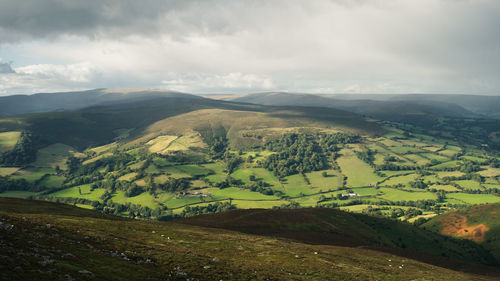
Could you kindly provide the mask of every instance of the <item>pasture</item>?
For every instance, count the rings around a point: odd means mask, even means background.
[[[447,193],[447,198],[455,199],[466,204],[483,204],[500,202],[500,197],[490,194],[479,194],[457,193],[449,193],[448,195]]]
[[[375,185],[379,181],[383,179],[376,175],[372,167],[357,157],[352,150],[344,149],[340,151],[341,155],[337,160],[343,174],[347,176],[347,187],[358,187],[362,186]]]
[[[88,184],[84,185],[67,188],[53,193],[48,194],[51,196],[60,197],[83,198],[94,201],[98,201],[101,202],[103,201],[99,198],[104,194],[105,190],[103,189],[95,189],[92,191],[90,191],[90,186],[91,185]]]
[[[17,131],[11,131],[7,132],[0,132],[0,152],[8,151],[9,150],[13,149],[17,142],[21,134],[21,132]]]
[[[378,197],[385,200],[392,201],[409,201],[426,200],[430,200],[435,199],[437,198],[435,194],[427,192],[412,192],[404,191],[392,188],[388,188],[382,187],[379,191],[383,194],[376,196]]]

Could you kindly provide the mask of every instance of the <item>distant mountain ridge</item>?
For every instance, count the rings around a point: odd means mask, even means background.
[[[354,97],[341,99],[336,96],[323,96],[308,94],[294,94],[279,92],[272,92],[268,93],[259,93],[242,96],[232,99],[232,101],[266,105],[293,105],[323,107],[335,108],[369,116],[379,119],[398,121],[406,121],[405,119],[417,116],[424,118],[434,118],[447,116],[458,117],[479,117],[480,115],[468,110],[461,106],[448,101],[407,100],[387,99],[389,100],[372,100],[367,96],[363,96],[361,100]]]
[[[149,90],[124,90],[102,89],[93,89],[93,90],[73,92],[41,93],[30,95],[16,95],[0,97],[0,117],[12,115],[31,113],[48,112],[76,110],[92,106],[140,101],[161,97],[180,97],[198,99],[202,99],[198,96],[171,91]]]

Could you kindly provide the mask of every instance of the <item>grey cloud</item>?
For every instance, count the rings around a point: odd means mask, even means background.
[[[150,0],[96,0],[74,1],[46,0],[24,0],[20,2],[8,0],[0,0],[0,42],[18,41],[28,38],[51,38],[63,35],[71,35],[86,36],[91,38],[108,37],[118,37],[130,35],[157,36],[159,32],[175,38],[192,33],[219,32],[228,32],[238,25],[224,21],[224,14],[233,14],[237,10],[244,11],[246,6],[239,2],[214,1]]]
[[[12,69],[11,64],[12,63],[2,63],[0,59],[0,74],[10,73],[14,73],[16,72]]]
[[[135,83],[149,87],[171,85],[197,90],[209,87],[216,91],[222,80],[234,79],[240,81],[226,84],[235,88],[253,87],[259,81],[272,81],[273,87],[295,91],[371,91],[469,92],[480,89],[484,93],[500,93],[500,16],[500,0],[317,0],[313,1],[293,0],[234,0],[95,0],[75,1],[53,0],[0,0],[0,50],[9,48],[10,59],[18,62],[15,56],[32,57],[37,63],[70,64],[88,62],[107,75],[101,80],[93,76],[89,77],[88,87],[107,87],[106,82],[118,87]],[[30,47],[20,51],[14,50],[17,45]],[[200,78],[186,79],[190,74]],[[166,71],[176,74],[169,78]],[[126,78],[119,71],[130,74]],[[265,77],[257,79],[253,75]]]

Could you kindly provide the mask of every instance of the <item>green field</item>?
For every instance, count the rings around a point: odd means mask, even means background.
[[[56,143],[58,144],[53,144],[39,150],[38,151],[36,160],[33,164],[33,166],[40,167],[45,167],[54,168],[58,166],[62,169],[66,169],[66,161],[69,157],[77,155],[81,156],[73,147],[60,143]]]
[[[382,179],[374,173],[373,168],[369,165],[356,157],[356,156],[352,150],[344,149],[339,153],[343,154],[337,160],[341,168],[342,174],[347,175],[347,186],[352,187],[358,187],[363,186],[374,185]]]
[[[244,189],[232,187],[228,188],[221,189],[215,188],[210,188],[207,190],[207,194],[210,194],[212,200],[232,199],[249,200],[276,200],[280,198],[273,196],[265,195],[260,193],[254,192]]]
[[[380,188],[380,190],[383,194],[382,195],[378,195],[379,198],[391,201],[410,201],[425,200],[436,199],[437,198],[435,194],[427,192],[409,192],[391,188],[386,188],[382,187],[384,188]]]
[[[472,180],[456,180],[458,181],[453,181],[461,187],[465,189],[473,190],[482,189],[482,188],[479,182]]]
[[[306,177],[308,178],[310,182],[312,187],[320,189],[324,191],[329,190],[334,190],[338,188],[342,187],[342,176],[338,171],[334,170],[326,170],[322,171],[316,171],[305,173]],[[328,176],[324,177],[322,174],[326,172]]]
[[[283,183],[285,187],[285,191],[284,192],[287,196],[294,197],[310,194],[316,193],[317,191],[312,190],[310,186],[307,183],[302,175],[297,174],[285,177]]]
[[[16,172],[21,168],[15,167],[0,167],[0,176],[8,176]]]
[[[500,202],[500,197],[494,195],[488,194],[477,194],[457,193],[451,193],[446,195],[449,198],[458,200],[466,204],[480,204],[493,203]]]
[[[0,192],[0,197],[4,197],[19,198],[28,198],[29,196],[33,196],[39,194],[35,192],[25,191],[6,191],[1,193]]]
[[[430,167],[432,169],[437,169],[450,168],[454,168],[458,166],[460,162],[461,161],[453,160],[451,161],[450,161],[435,165]]]
[[[104,194],[105,190],[103,189],[95,189],[92,191],[90,191],[90,185],[86,184],[88,185],[84,185],[67,188],[53,193],[48,194],[51,196],[60,197],[83,198],[94,201],[99,201],[101,202],[100,196]]]
[[[21,134],[21,132],[17,131],[12,131],[8,132],[0,132],[0,152],[11,150],[16,144]]]
[[[270,185],[269,187],[276,190],[283,190],[279,181],[273,174],[273,173],[263,168],[245,168],[241,169],[238,169],[230,175],[235,179],[240,181],[245,184],[249,184],[250,182],[249,178],[253,175],[257,180],[261,180]],[[206,177],[208,178],[212,176]]]
[[[62,185],[65,180],[65,177],[61,176],[51,175],[49,176],[44,178],[39,184],[41,186],[48,188],[58,188]]]
[[[12,175],[11,178],[16,179],[25,179],[30,182],[33,182],[40,179],[41,178],[46,174],[52,174],[56,171],[50,168],[40,168],[30,167],[28,168],[19,170]]]
[[[381,185],[386,186],[391,186],[401,184],[408,186],[408,184],[410,181],[414,181],[416,179],[416,175],[415,174],[411,174],[409,175],[405,175],[393,177],[383,182]]]
[[[114,202],[122,204],[129,202],[133,204],[135,204],[148,207],[152,209],[155,209],[159,207],[159,206],[155,201],[154,197],[148,192],[144,192],[136,196],[132,197],[126,197],[124,192],[122,191],[116,191],[112,196],[111,200]]]
[[[450,185],[436,185],[438,184],[429,186],[430,189],[433,189],[447,191],[453,192],[454,191],[461,191],[454,186]]]

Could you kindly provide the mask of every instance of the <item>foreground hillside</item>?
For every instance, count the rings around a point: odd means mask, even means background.
[[[255,235],[185,224],[199,224],[204,221],[204,216],[188,221],[163,223],[131,220],[65,205],[46,202],[15,199],[0,199],[0,259],[0,279],[5,280],[206,280],[348,280],[414,280],[423,278],[427,280],[486,280],[500,276],[497,270],[490,267],[461,263],[460,266],[466,270],[479,272],[483,275],[475,275],[451,270],[391,254],[360,248],[306,244],[297,239],[293,240],[279,238],[281,231],[277,228],[272,236]],[[371,217],[354,216],[332,210],[322,210],[330,213],[323,213],[305,209],[297,212],[295,217],[289,217],[288,229],[301,230],[306,222],[302,218],[320,217],[324,220],[333,215],[330,228],[342,220],[355,220],[357,227],[363,218],[368,226]],[[266,217],[270,220],[280,221],[282,226],[288,222],[281,215],[268,211]],[[251,213],[258,215],[262,210],[250,211],[249,225],[255,224]],[[401,241],[406,244],[404,228],[409,227],[401,224]],[[235,213],[240,228],[243,221],[239,213]],[[448,245],[456,243],[449,239]],[[346,232],[346,238],[352,237]],[[357,233],[351,236],[356,239]]]
[[[498,260],[500,257],[500,204],[489,204],[460,209],[438,216],[423,225],[423,226],[427,228],[443,234],[459,238],[463,238],[472,240],[482,245],[493,253]]]

